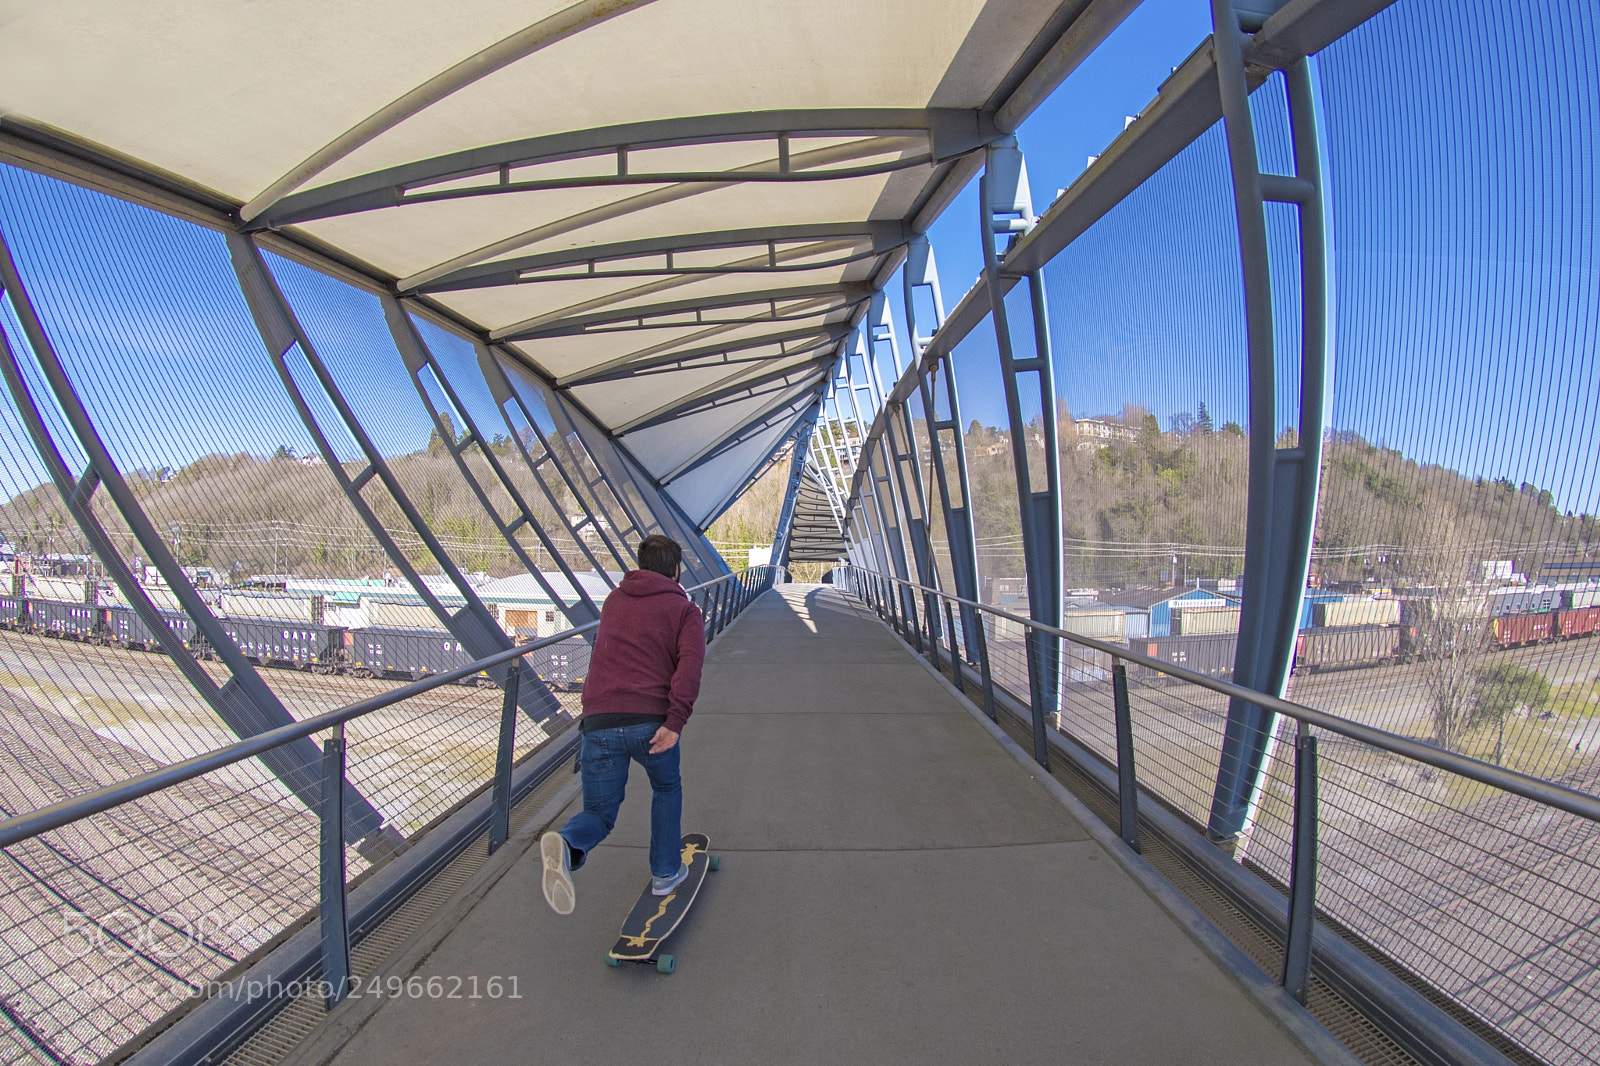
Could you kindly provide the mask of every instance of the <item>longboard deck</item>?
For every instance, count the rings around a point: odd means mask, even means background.
[[[644,962],[655,958],[663,941],[675,931],[697,896],[709,867],[709,838],[703,834],[685,834],[682,838],[681,861],[689,867],[689,874],[668,896],[656,896],[651,893],[649,880],[623,924],[621,935],[608,954],[613,959]]]

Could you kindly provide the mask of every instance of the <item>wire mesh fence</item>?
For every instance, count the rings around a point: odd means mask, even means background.
[[[318,817],[261,763],[247,760],[5,849],[5,901],[0,907],[1,939],[12,949],[0,966],[8,1015],[33,1061],[94,1062],[105,1056],[310,914],[318,899]],[[493,773],[503,696],[498,690],[447,684],[349,723],[347,779],[383,813],[388,827],[411,839],[483,788]],[[8,815],[149,771],[202,750],[177,750],[169,728],[151,730],[168,738],[162,759],[150,758],[86,725],[39,724],[51,712],[12,704],[3,752]],[[542,724],[520,723],[512,758],[520,760],[571,726],[570,716]],[[388,687],[381,682],[317,678],[331,709],[362,689],[373,695]],[[359,878],[379,856],[347,848],[347,873]],[[561,694],[564,708],[576,716],[578,694]],[[73,771],[85,759],[100,768],[95,776]]]

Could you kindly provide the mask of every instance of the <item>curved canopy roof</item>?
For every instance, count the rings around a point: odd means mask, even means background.
[[[608,431],[698,522],[778,446],[820,392],[851,328],[900,261],[905,242],[928,225],[978,167],[984,145],[1011,130],[1133,6],[1133,0],[564,0],[468,3],[153,0],[136,6],[62,0],[0,15],[0,113],[4,127],[221,209],[232,226],[278,236],[358,268],[371,282],[423,303],[529,363]]]

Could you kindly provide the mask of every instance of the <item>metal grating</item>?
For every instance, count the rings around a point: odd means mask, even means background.
[[[464,850],[351,949],[351,972],[363,979],[378,973],[389,956],[437,913],[444,903],[483,866],[487,859],[486,834]],[[320,996],[314,994],[301,997],[286,1005],[223,1061],[223,1066],[275,1066],[322,1023],[327,1014]],[[569,757],[511,810],[511,831],[514,835],[564,786],[571,781]]]

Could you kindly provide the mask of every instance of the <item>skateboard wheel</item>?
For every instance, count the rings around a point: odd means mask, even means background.
[[[656,961],[656,967],[658,971],[663,974],[671,974],[675,968],[675,960],[673,955],[669,954],[659,955]]]
[[[708,861],[708,869],[711,871],[716,871],[720,869],[721,861],[721,856],[711,856]]]
[[[617,968],[621,966],[621,960],[608,954],[606,958],[606,962],[609,967]]]

